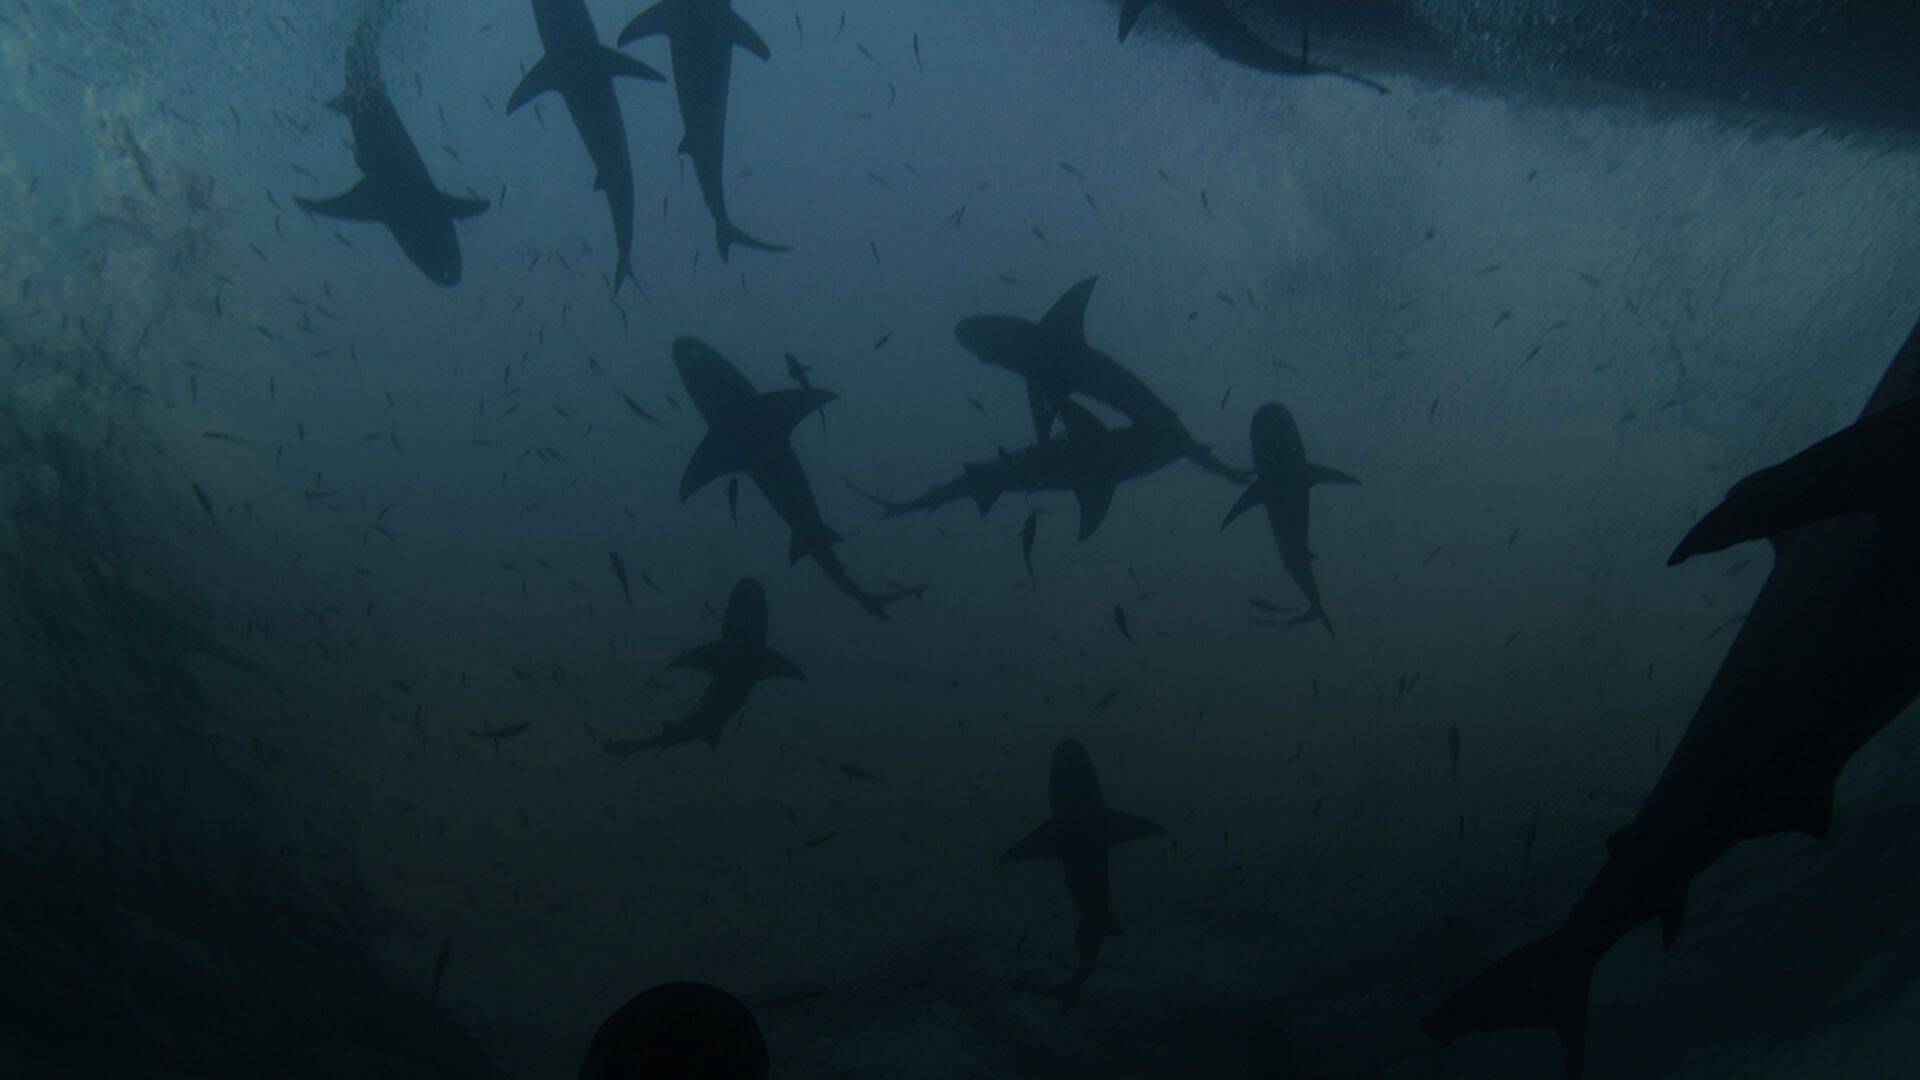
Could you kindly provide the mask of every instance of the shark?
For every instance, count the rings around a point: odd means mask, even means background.
[[[1690,880],[1738,844],[1792,831],[1823,838],[1830,829],[1836,779],[1848,761],[1920,695],[1920,529],[1916,529],[1914,467],[1920,460],[1920,326],[1915,327],[1879,382],[1858,422],[1786,461],[1744,479],[1682,539],[1670,558],[1676,562],[1761,537],[1772,545],[1774,565],[1681,739],[1636,816],[1606,842],[1606,861],[1556,930],[1493,963],[1422,1022],[1424,1032],[1443,1041],[1472,1032],[1539,1027],[1557,1032],[1567,1073],[1577,1078],[1583,1071],[1591,975],[1599,960],[1627,933],[1656,919],[1669,946],[1683,927]]]
[[[577,1080],[626,1080],[638,1076],[680,1077],[697,1076],[723,1080],[764,1080],[771,1075],[771,1055],[758,1020],[743,1001],[721,988],[702,983],[676,982],[655,986],[629,1000],[600,1026],[590,1044]]]
[[[984,363],[1010,371],[1026,380],[1035,439],[1046,440],[1065,401],[1076,393],[1117,411],[1137,425],[1161,427],[1175,438],[1183,453],[1207,470],[1238,483],[1245,483],[1247,474],[1220,461],[1188,432],[1172,408],[1140,378],[1112,357],[1089,344],[1085,328],[1087,311],[1098,276],[1079,281],[1037,322],[1011,315],[979,315],[960,320],[954,334],[961,345]]]
[[[727,724],[742,711],[755,685],[771,679],[807,679],[797,664],[768,646],[768,607],[764,588],[756,579],[744,578],[734,586],[723,615],[720,639],[681,653],[668,664],[669,669],[693,669],[706,672],[713,679],[684,721],[666,723],[661,733],[650,738],[606,741],[602,747],[611,758],[623,759],[645,750],[661,751],[686,742],[703,741],[716,751]]]
[[[1058,860],[1063,866],[1067,887],[1078,914],[1075,942],[1078,958],[1075,970],[1065,982],[1056,986],[1022,984],[1020,988],[1061,999],[1063,1011],[1077,1003],[1082,987],[1093,971],[1104,939],[1123,934],[1111,911],[1110,851],[1120,844],[1164,834],[1165,829],[1150,820],[1107,808],[1090,755],[1080,741],[1069,738],[1056,745],[1049,768],[1049,819],[1003,854],[1000,865],[1032,859]]]
[[[295,198],[296,205],[310,214],[345,220],[382,223],[390,232],[408,259],[432,282],[448,287],[459,283],[464,269],[454,222],[481,215],[491,207],[486,199],[453,197],[437,188],[418,150],[387,93],[377,54],[381,29],[369,19],[356,25],[346,54],[344,91],[325,105],[348,120],[353,136],[353,158],[363,178],[345,193],[326,199]]]
[[[1197,38],[1220,58],[1263,73],[1294,77],[1329,76],[1356,83],[1384,95],[1390,93],[1387,87],[1375,81],[1334,66],[1313,62],[1307,36],[1303,30],[1299,55],[1295,55],[1274,47],[1235,16],[1224,0],[1158,0],[1168,10]],[[1125,43],[1141,16],[1156,0],[1124,0],[1120,16],[1119,41]]]
[[[511,94],[505,110],[509,116],[546,92],[559,93],[596,170],[594,189],[604,193],[611,213],[618,252],[613,282],[616,294],[624,282],[635,279],[631,252],[634,228],[634,184],[628,138],[613,79],[622,77],[662,83],[664,76],[641,61],[601,44],[585,0],[533,0],[533,11],[545,55],[528,70]]]
[[[1289,626],[1318,621],[1333,635],[1333,623],[1324,608],[1312,567],[1314,556],[1309,547],[1309,497],[1312,488],[1319,484],[1357,485],[1359,481],[1344,472],[1308,462],[1299,429],[1291,413],[1281,404],[1271,401],[1258,408],[1251,422],[1250,437],[1257,478],[1229,510],[1220,527],[1223,531],[1243,514],[1257,506],[1264,507],[1283,565],[1309,603],[1309,611],[1288,621]]]
[[[854,583],[833,549],[843,539],[824,521],[809,479],[791,443],[791,434],[800,421],[838,398],[833,392],[813,387],[759,393],[736,367],[704,342],[684,336],[673,343],[673,359],[686,390],[709,429],[690,460],[680,483],[679,496],[683,504],[696,492],[720,477],[745,473],[791,529],[789,560],[812,559],[836,587],[877,618],[886,619],[889,604],[925,593],[922,585],[875,593]]]
[[[668,38],[675,89],[684,125],[679,151],[691,157],[702,196],[715,223],[718,248],[723,262],[728,261],[732,245],[779,253],[791,248],[758,239],[735,226],[727,209],[724,188],[724,151],[734,49],[742,47],[763,61],[771,59],[771,51],[759,34],[733,9],[730,0],[663,0],[635,17],[621,32],[617,42],[622,47],[657,34]]]
[[[1177,435],[1162,426],[1133,424],[1117,430],[1108,429],[1087,408],[1068,400],[1058,407],[1066,434],[1050,436],[1033,445],[1011,452],[1002,451],[998,459],[965,465],[960,476],[907,501],[891,501],[854,488],[857,493],[880,506],[888,519],[916,512],[929,512],[956,501],[972,497],[984,517],[1002,495],[1012,492],[1072,492],[1079,505],[1079,540],[1090,538],[1106,518],[1118,486],[1125,481],[1143,477],[1184,458],[1185,449]],[[1031,531],[1026,534],[1030,561]]]

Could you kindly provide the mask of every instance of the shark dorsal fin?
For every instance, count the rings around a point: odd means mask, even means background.
[[[1099,280],[1098,275],[1084,280],[1074,286],[1056,302],[1041,320],[1041,327],[1049,333],[1064,336],[1076,342],[1084,342],[1086,311],[1093,291]]]

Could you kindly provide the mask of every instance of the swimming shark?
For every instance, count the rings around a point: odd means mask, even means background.
[[[1915,425],[1920,394],[1920,326],[1916,326],[1874,391],[1859,422],[1785,462],[1746,479],[1677,546],[1674,561],[1762,535],[1773,545],[1775,564],[1682,738],[1635,818],[1607,841],[1607,860],[1558,929],[1500,960],[1423,1021],[1422,1030],[1442,1040],[1472,1032],[1543,1026],[1558,1032],[1567,1071],[1577,1078],[1583,1069],[1590,978],[1596,963],[1624,934],[1657,917],[1668,945],[1682,928],[1690,880],[1740,842],[1795,830],[1819,838],[1829,831],[1837,775],[1854,754],[1920,696],[1920,528],[1916,527],[1913,470],[1920,448]]]
[[[377,55],[380,29],[365,19],[356,26],[347,50],[344,91],[325,105],[348,119],[353,137],[353,156],[364,177],[343,195],[317,200],[296,197],[295,204],[308,213],[345,220],[379,222],[387,227],[409,260],[434,283],[451,287],[462,279],[462,257],[453,222],[483,214],[491,205],[484,199],[455,197],[439,191],[387,93]]]
[[[1026,380],[1036,440],[1046,441],[1063,403],[1075,392],[1118,411],[1137,425],[1159,426],[1172,433],[1183,453],[1207,470],[1237,482],[1246,482],[1247,474],[1221,462],[1191,436],[1170,406],[1121,363],[1087,343],[1085,327],[1086,313],[1098,276],[1076,283],[1037,323],[1017,316],[999,315],[973,316],[959,321],[954,332],[959,343],[984,363],[1013,372]]]
[[[683,504],[698,490],[720,477],[744,472],[792,530],[789,559],[812,558],[836,587],[874,616],[885,619],[887,605],[925,592],[922,586],[875,593],[864,590],[853,582],[832,548],[843,539],[823,521],[813,489],[791,444],[791,433],[801,420],[838,398],[833,392],[811,387],[758,393],[736,367],[703,342],[684,336],[673,343],[673,360],[691,399],[710,428],[683,473],[679,494]]]
[[[618,252],[613,284],[616,294],[624,282],[634,279],[631,251],[634,227],[634,184],[626,129],[613,79],[622,77],[661,82],[665,76],[638,60],[601,44],[585,0],[533,0],[533,10],[545,55],[520,79],[505,108],[509,116],[540,95],[550,91],[559,93],[596,169],[594,189],[604,192],[612,217]]]
[[[1009,849],[1000,860],[1001,865],[1029,859],[1054,859],[1062,863],[1068,889],[1078,913],[1075,941],[1079,959],[1070,979],[1055,987],[1021,984],[1021,988],[1061,999],[1063,1010],[1077,1003],[1082,985],[1092,973],[1105,938],[1123,934],[1110,909],[1111,886],[1109,852],[1120,843],[1162,835],[1165,830],[1153,821],[1106,808],[1098,777],[1085,747],[1075,738],[1059,742],[1052,757],[1049,776],[1049,820]]]
[[[1287,622],[1291,626],[1319,620],[1332,635],[1334,626],[1324,609],[1312,568],[1313,555],[1309,547],[1309,494],[1316,484],[1359,484],[1351,475],[1307,461],[1302,438],[1291,413],[1279,403],[1267,402],[1257,410],[1251,424],[1250,438],[1258,477],[1231,508],[1222,523],[1222,531],[1254,506],[1263,506],[1284,566],[1310,605],[1307,612]]]
[[[1079,505],[1080,541],[1089,538],[1104,521],[1119,483],[1154,472],[1186,456],[1179,437],[1163,427],[1136,424],[1111,431],[1080,404],[1068,400],[1059,406],[1066,434],[1049,436],[1036,444],[1002,455],[995,460],[964,465],[962,475],[908,501],[891,501],[854,488],[857,493],[881,506],[888,518],[932,510],[965,498],[973,498],[984,516],[1001,496],[1010,492],[1073,492]]]
[[[1288,76],[1330,76],[1357,83],[1384,95],[1390,92],[1384,85],[1333,66],[1316,63],[1311,59],[1307,37],[1303,31],[1300,52],[1297,56],[1275,48],[1235,16],[1224,0],[1158,0],[1197,38],[1221,58],[1264,73]],[[1124,0],[1120,16],[1119,41],[1125,43],[1140,17],[1155,0]]]
[[[611,756],[622,759],[644,750],[661,750],[697,739],[716,749],[726,726],[744,707],[754,687],[761,681],[780,678],[806,680],[800,667],[768,646],[768,608],[764,589],[758,581],[748,577],[735,585],[723,615],[720,639],[684,652],[669,663],[668,668],[689,668],[707,672],[713,679],[684,721],[666,723],[659,735],[644,739],[606,741],[602,747]]]
[[[791,248],[760,240],[739,229],[729,217],[724,194],[724,148],[734,48],[745,48],[763,61],[772,56],[765,42],[732,7],[729,0],[663,0],[634,18],[617,37],[621,47],[656,34],[668,37],[674,83],[685,130],[678,150],[691,156],[703,198],[714,220],[719,251],[724,263],[733,244],[780,253]]]

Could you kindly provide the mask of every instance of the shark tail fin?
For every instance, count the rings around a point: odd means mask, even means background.
[[[791,246],[777,244],[762,240],[747,233],[731,222],[722,220],[716,224],[717,240],[721,257],[724,263],[729,260],[731,246],[737,245],[751,249],[775,253],[791,251]]]
[[[1122,7],[1118,35],[1118,39],[1122,44],[1128,39],[1138,20],[1152,0],[1125,0]]]
[[[1473,1032],[1539,1027],[1554,1029],[1559,1036],[1569,1076],[1577,1080],[1582,1073],[1589,988],[1593,962],[1566,955],[1553,936],[1534,941],[1502,959],[1421,1022],[1421,1031],[1445,1043],[1455,1036]]]
[[[1322,605],[1315,601],[1308,611],[1288,621],[1286,625],[1292,627],[1316,622],[1324,625],[1330,637],[1337,636],[1332,622]]]
[[[617,296],[623,284],[630,281],[638,288],[638,283],[631,251],[621,253],[617,261],[613,282],[613,292]]]

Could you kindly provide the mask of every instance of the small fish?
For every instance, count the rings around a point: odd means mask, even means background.
[[[492,729],[469,731],[469,737],[497,742],[514,738],[528,730],[529,724],[523,722]]]
[[[1023,560],[1029,573],[1030,581],[1034,581],[1034,572],[1032,564],[1032,554],[1037,533],[1038,511],[1031,511],[1022,527],[1021,534]]]
[[[839,830],[834,830],[803,842],[803,849],[815,849],[821,847],[835,839],[839,834]]]
[[[1114,623],[1119,633],[1130,643],[1137,647],[1137,643],[1130,632],[1127,615],[1122,605],[1116,605],[1113,614]]]
[[[449,939],[443,946],[436,958],[433,969],[432,984],[432,999],[436,1001],[442,984],[443,978],[450,961],[451,942]]]
[[[893,335],[893,331],[888,331],[879,338],[875,343],[873,347],[873,351],[879,351],[885,347],[890,341]]]
[[[663,423],[649,412],[628,394],[623,391],[616,391],[633,414],[642,419],[654,425],[664,427]]]
[[[218,518],[211,500],[203,488],[196,482],[192,482],[191,487],[198,501],[209,519],[217,522]]]
[[[727,494],[730,516],[735,527],[738,528],[737,506],[739,495],[739,480],[737,475],[729,479]]]
[[[1118,697],[1121,692],[1118,688],[1104,695],[1089,711],[1088,716],[1091,717],[1099,712]]]
[[[1461,748],[1461,742],[1460,733],[1457,725],[1450,725],[1448,730],[1447,747],[1450,765],[1450,775],[1453,782],[1457,787],[1458,779],[1458,770]]]
[[[623,561],[617,553],[611,551],[609,556],[611,568],[621,587],[627,608],[632,609],[632,601],[627,570]]]
[[[850,778],[876,783],[882,786],[891,786],[885,779],[855,764],[849,763],[843,763],[839,765],[839,770]]]

